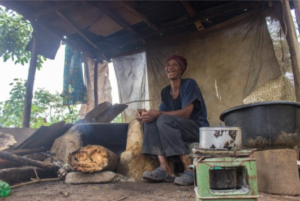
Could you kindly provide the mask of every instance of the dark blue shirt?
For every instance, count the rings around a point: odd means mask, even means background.
[[[182,79],[180,90],[179,94],[180,100],[171,100],[170,98],[170,94],[171,86],[169,85],[161,90],[161,97],[162,101],[159,108],[160,111],[170,111],[179,110],[184,108],[192,103],[193,103],[194,106],[190,119],[194,120],[200,124],[200,127],[207,127],[209,126],[209,122],[207,120],[207,113],[205,103],[203,97],[199,88],[195,80],[191,79]],[[176,101],[175,104],[179,101],[181,106],[173,107],[174,103],[173,101]]]

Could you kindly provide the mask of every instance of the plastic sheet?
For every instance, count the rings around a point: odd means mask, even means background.
[[[114,66],[118,84],[120,99],[120,103],[126,104],[126,103],[134,101],[143,101],[141,102],[136,102],[130,103],[128,108],[122,113],[123,122],[131,122],[135,117],[135,113],[137,109],[144,108],[149,109],[149,102],[144,100],[148,100],[149,95],[148,94],[148,88],[146,68],[146,57],[144,52],[141,53],[133,54],[133,55],[114,58],[113,61]]]
[[[87,98],[88,100],[86,104],[82,104],[81,109],[79,115],[82,117],[94,108],[94,63],[95,63],[94,59],[92,59],[88,57],[85,61],[85,68],[86,68],[85,72],[87,92]],[[109,78],[108,64],[109,63],[105,62],[103,64],[99,63],[98,64],[98,104],[105,102],[112,102],[111,90],[111,86]]]

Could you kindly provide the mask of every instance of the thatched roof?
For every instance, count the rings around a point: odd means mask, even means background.
[[[38,26],[43,28],[64,40],[68,43],[72,43],[81,49],[103,59],[107,59],[130,52],[142,49],[148,43],[156,39],[169,36],[170,34],[179,33],[200,31],[215,25],[236,16],[254,9],[258,3],[254,1],[163,1],[1,1],[0,4],[16,11],[32,22],[33,26]],[[268,2],[264,3],[268,6]]]

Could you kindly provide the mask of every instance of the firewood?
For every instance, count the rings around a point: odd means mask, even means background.
[[[51,170],[56,171],[59,169],[56,165],[49,163],[42,162],[24,158],[25,157],[18,156],[14,154],[8,153],[10,152],[1,151],[0,154],[0,159],[2,159],[11,162],[15,163],[22,166],[33,166],[41,168],[47,170]]]
[[[117,167],[119,160],[118,156],[111,151],[101,146],[93,145],[88,145],[88,146],[81,148],[78,150],[74,152],[69,155],[69,162],[73,169],[82,172],[90,173],[105,170],[115,171]]]
[[[30,181],[32,177],[33,178],[37,178],[36,176],[37,174],[39,178],[52,177],[56,175],[56,172],[42,169],[33,167],[21,167],[17,168],[13,168],[1,169],[0,172],[0,176],[1,180],[2,180],[10,184],[10,185],[21,181]]]

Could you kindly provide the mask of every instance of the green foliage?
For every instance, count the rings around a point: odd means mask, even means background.
[[[111,122],[114,123],[123,123],[121,114],[120,114]]]
[[[43,125],[49,125],[56,122],[61,121],[65,121],[70,123],[74,123],[79,120],[78,111],[76,108],[72,108],[73,112],[70,114],[67,108],[62,105],[62,99],[58,93],[52,94],[48,91],[44,89],[37,89],[34,95],[31,112],[31,128],[37,128]],[[22,127],[22,120],[23,108],[25,93],[25,82],[21,79],[14,79],[14,82],[10,84],[12,87],[9,99],[3,102],[0,102],[0,126],[5,127]]]
[[[32,36],[33,29],[29,21],[25,20],[22,16],[13,11],[5,9],[5,8],[0,6],[0,57],[3,57],[4,62],[11,59],[15,64],[19,64],[24,65],[29,63],[31,56],[31,52],[25,50],[27,45],[29,42]],[[38,56],[37,68],[40,69],[42,65],[46,58]]]

